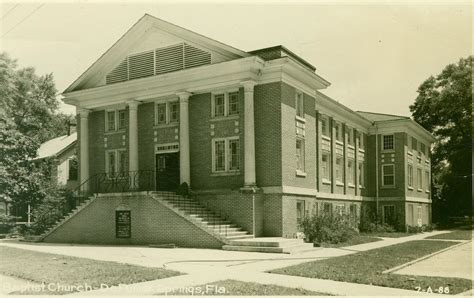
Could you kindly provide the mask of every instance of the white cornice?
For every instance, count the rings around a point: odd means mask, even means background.
[[[398,120],[379,121],[375,122],[375,126],[372,126],[369,131],[370,134],[390,134],[404,132],[414,137],[419,140],[423,141],[427,144],[434,142],[434,138],[432,137],[430,133],[425,130],[418,124],[414,121],[410,119],[396,119]]]

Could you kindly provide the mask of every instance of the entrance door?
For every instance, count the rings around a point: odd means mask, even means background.
[[[175,153],[170,153],[156,154],[156,166],[155,164],[156,172],[156,191],[176,191],[179,185],[180,178],[179,175],[179,152],[173,152]]]

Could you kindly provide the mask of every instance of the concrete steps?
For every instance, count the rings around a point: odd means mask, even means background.
[[[309,243],[305,243],[302,239],[289,239],[283,238],[265,237],[260,238],[242,239],[229,241],[228,244],[223,246],[223,250],[236,251],[256,252],[273,253],[287,253],[287,254],[304,252],[305,251],[309,251],[314,249],[313,244]]]

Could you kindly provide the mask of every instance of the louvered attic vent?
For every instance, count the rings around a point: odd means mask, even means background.
[[[185,43],[175,45],[156,49],[151,51],[130,55],[125,59],[114,69],[110,73],[106,75],[106,84],[111,84],[125,81],[135,79],[177,71],[204,65],[211,64],[211,53],[205,51]]]

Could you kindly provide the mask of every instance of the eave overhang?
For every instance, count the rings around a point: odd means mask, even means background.
[[[418,140],[422,140],[426,143],[432,143],[436,140],[431,134],[415,121],[411,119],[393,119],[395,120],[374,121],[374,125],[371,127],[369,132],[372,134],[387,134],[399,132],[405,132],[416,137]]]

